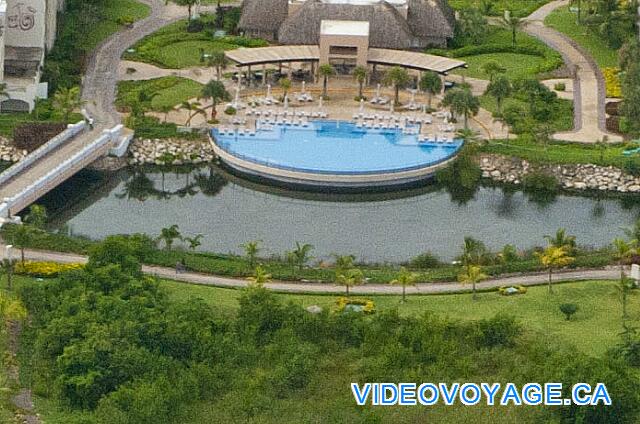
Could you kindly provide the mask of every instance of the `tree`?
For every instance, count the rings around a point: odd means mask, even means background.
[[[368,75],[368,71],[366,67],[362,66],[356,66],[353,71],[353,76],[358,83],[359,85],[358,95],[358,99],[362,99],[363,97],[363,87]]]
[[[208,58],[207,65],[215,68],[217,80],[220,81],[222,77],[222,70],[228,66],[228,61],[224,51],[220,49],[217,49],[212,52]]]
[[[187,111],[188,115],[187,119],[185,123],[186,126],[190,126],[193,118],[198,114],[206,116],[205,111],[201,107],[202,105],[198,102],[192,102],[186,101],[181,104],[179,108]]]
[[[481,68],[483,72],[489,76],[490,82],[493,82],[495,76],[499,74],[506,72],[506,68],[505,68],[495,61],[488,61],[483,64]]]
[[[505,11],[504,15],[501,20],[502,26],[511,31],[512,37],[512,45],[515,46],[517,45],[517,32],[523,24],[524,20],[512,15],[511,11]]]
[[[637,240],[632,240],[628,242],[620,238],[613,239],[614,255],[615,259],[618,261],[620,272],[620,277],[621,281],[625,279],[624,266],[627,260],[637,254],[638,254]]]
[[[286,98],[288,95],[289,90],[290,90],[292,85],[292,81],[288,78],[284,78],[280,79],[279,84],[283,91],[283,98]]]
[[[173,244],[175,240],[183,240],[177,224],[174,224],[169,227],[162,228],[158,240],[162,240],[164,242],[166,250],[171,250]]]
[[[24,222],[30,225],[35,228],[39,229],[43,229],[46,223],[47,215],[46,208],[40,205],[35,204],[30,206],[28,214],[25,217]]]
[[[363,272],[357,268],[351,268],[337,276],[337,284],[340,285],[345,286],[346,290],[346,296],[349,297],[349,291],[351,287],[363,284],[365,280]]]
[[[458,281],[463,284],[472,284],[472,297],[475,301],[477,299],[476,286],[477,283],[488,278],[488,276],[482,272],[482,268],[477,265],[471,265],[466,267],[466,271],[458,275]]]
[[[20,249],[21,255],[21,263],[24,264],[25,262],[25,250],[28,246],[34,234],[34,228],[28,225],[18,225],[13,233],[12,238],[12,243],[16,248]]]
[[[214,120],[216,119],[216,108],[219,103],[223,101],[229,101],[231,97],[221,81],[217,81],[211,80],[203,87],[200,96],[200,98],[207,100],[211,100],[212,103],[211,108],[211,119]]]
[[[193,237],[185,237],[184,240],[185,241],[189,244],[189,248],[194,251],[201,245],[201,241],[200,240],[205,236],[202,234],[198,234]]]
[[[319,66],[318,70],[319,74],[323,79],[323,88],[322,97],[326,99],[328,96],[328,77],[335,75],[335,69],[330,64],[326,63]]]
[[[565,247],[557,247],[549,244],[542,252],[536,252],[536,256],[537,256],[541,265],[548,270],[548,288],[549,294],[553,294],[552,283],[552,275],[553,269],[563,267],[571,264],[574,260],[574,258],[568,255]]]
[[[544,237],[551,246],[564,248],[569,255],[574,256],[577,245],[576,241],[576,237],[572,235],[568,235],[564,228],[559,228],[554,235],[545,235]]]
[[[470,116],[474,116],[478,114],[480,107],[480,103],[477,97],[474,96],[469,89],[461,88],[455,88],[447,92],[442,102],[442,106],[450,108],[451,113],[455,116],[464,116],[464,127],[468,129],[468,119]]]
[[[72,112],[82,107],[85,103],[80,96],[80,88],[76,86],[75,87],[67,88],[63,87],[58,89],[54,95],[53,102],[54,107],[62,112],[64,122],[68,122]]]
[[[261,266],[257,266],[255,270],[254,275],[248,278],[248,281],[250,281],[250,284],[257,287],[263,287],[267,283],[271,281],[272,276]]]
[[[246,256],[249,262],[250,267],[254,267],[258,253],[260,249],[259,245],[261,240],[255,240],[240,245],[243,247]]]
[[[408,271],[405,267],[401,267],[399,272],[396,278],[389,283],[392,285],[398,285],[402,286],[402,303],[405,303],[406,299],[406,286],[415,286],[417,278],[416,274]]]
[[[192,12],[192,7],[199,2],[197,1],[199,0],[173,0],[177,5],[182,6],[186,6],[188,9],[188,18],[190,21],[193,17]]]
[[[310,252],[313,248],[313,246],[309,244],[302,244],[302,245],[298,242],[296,242],[296,248],[288,253],[288,257],[290,258],[290,262],[296,266],[301,270],[307,262],[311,259]]]
[[[419,83],[420,90],[427,94],[427,105],[430,110],[432,107],[432,101],[433,97],[442,91],[442,81],[440,76],[436,73],[432,71],[426,71],[422,76]]]
[[[465,236],[463,244],[462,253],[459,258],[465,268],[468,268],[473,265],[481,265],[484,259],[487,254],[487,248],[483,242],[471,237]]]
[[[336,281],[340,274],[343,274],[350,269],[354,268],[355,256],[353,255],[334,255],[335,260],[334,271],[335,269]]]
[[[383,81],[384,84],[393,86],[394,90],[394,104],[399,105],[399,90],[407,86],[411,80],[407,70],[399,66],[394,66],[387,71],[384,76]]]
[[[486,90],[485,94],[492,96],[496,101],[498,115],[502,115],[502,109],[503,101],[511,95],[512,91],[512,87],[511,83],[507,77],[503,76],[499,76],[490,82]]]
[[[560,311],[565,315],[567,321],[569,321],[573,315],[577,312],[578,308],[577,304],[571,303],[564,303],[559,306]]]
[[[456,26],[455,30],[457,38],[462,38],[472,44],[482,44],[488,32],[489,24],[486,19],[478,9],[474,8],[466,8],[459,11],[459,15],[456,21]]]

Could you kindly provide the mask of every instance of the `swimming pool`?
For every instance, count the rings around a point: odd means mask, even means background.
[[[213,129],[212,133],[217,145],[228,153],[243,160],[273,168],[309,173],[343,175],[360,175],[397,173],[430,167],[446,161],[454,156],[462,146],[462,142],[458,140],[447,142],[420,142],[417,134],[408,134],[399,128],[387,129],[373,129],[361,128],[353,123],[342,121],[309,121],[306,127],[289,125],[274,125],[264,129],[260,129],[253,134],[242,134],[225,132],[221,133],[219,129]]]

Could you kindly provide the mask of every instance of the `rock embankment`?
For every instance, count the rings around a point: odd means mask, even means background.
[[[214,153],[212,148],[208,141],[204,140],[162,139],[135,139],[131,144],[129,148],[129,164],[136,165],[150,164],[161,165],[175,165],[196,164],[214,161]]]
[[[17,162],[21,160],[29,153],[25,150],[20,150],[14,147],[9,139],[0,136],[0,160],[3,162],[8,162],[13,163]]]
[[[525,160],[500,155],[484,154],[479,157],[479,164],[482,171],[482,176],[497,182],[517,184],[521,184],[523,177],[532,172],[541,172],[555,177],[562,188],[573,190],[587,190],[612,191],[626,193],[633,193],[640,192],[640,177],[636,177],[614,167],[606,167],[589,164],[563,165],[534,165]]]

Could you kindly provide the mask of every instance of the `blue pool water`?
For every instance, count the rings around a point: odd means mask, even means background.
[[[218,145],[237,157],[257,163],[279,168],[290,169],[309,172],[357,174],[361,173],[392,172],[425,167],[439,163],[455,155],[462,145],[461,140],[450,143],[441,143],[419,142],[417,135],[404,134],[398,129],[388,129],[384,130],[357,128],[356,124],[340,121],[310,121],[308,127],[278,125],[266,130],[260,130],[254,135],[222,134],[215,128],[212,133]]]

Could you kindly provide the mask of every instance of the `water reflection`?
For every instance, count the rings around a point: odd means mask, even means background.
[[[75,233],[97,238],[114,233],[144,232],[156,236],[162,228],[177,223],[185,235],[204,233],[202,249],[224,252],[239,252],[241,243],[254,239],[263,240],[266,254],[277,254],[289,249],[297,241],[315,245],[313,255],[319,258],[335,253],[351,253],[370,261],[403,261],[429,249],[447,259],[457,255],[463,236],[471,235],[486,242],[492,248],[497,249],[510,242],[523,249],[543,243],[542,235],[552,233],[561,226],[577,236],[580,244],[603,245],[622,233],[619,227],[631,225],[638,216],[638,197],[624,196],[591,198],[559,194],[553,198],[538,199],[509,187],[480,186],[460,194],[454,188],[432,184],[394,193],[339,194],[294,192],[240,179],[214,166],[196,169],[182,168],[166,169],[142,168],[130,169],[108,175],[89,172],[82,172],[42,200],[50,211],[52,228],[63,228],[66,224]]]

